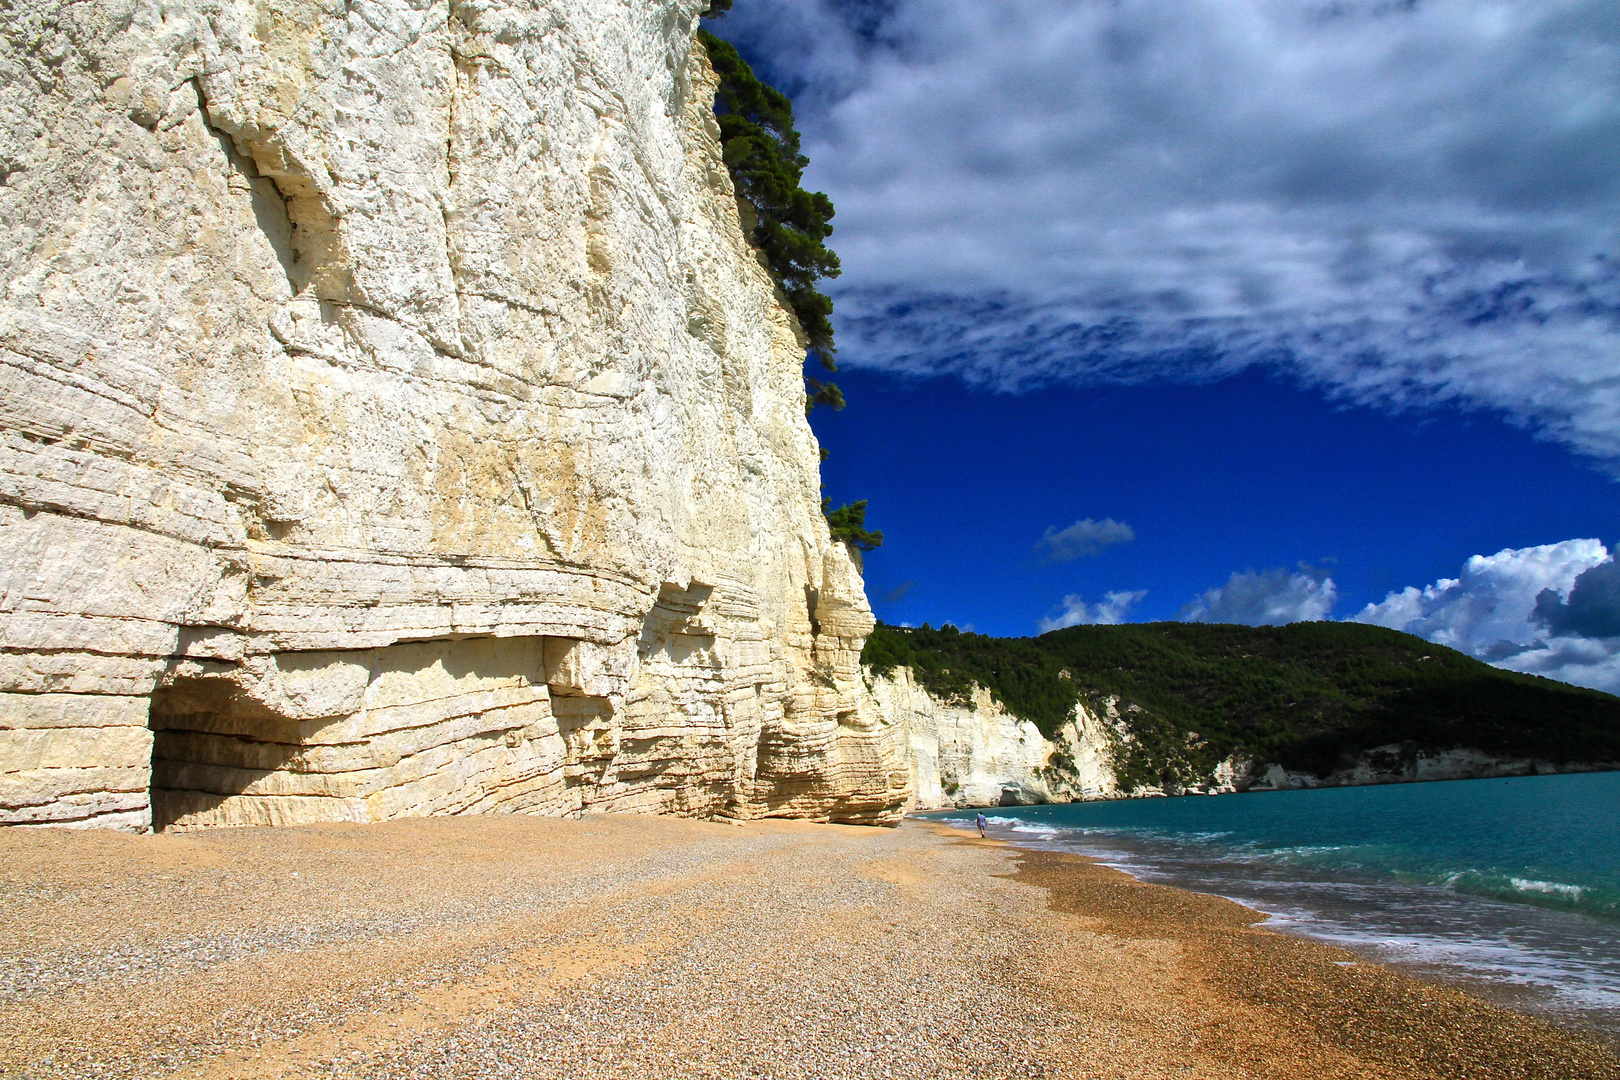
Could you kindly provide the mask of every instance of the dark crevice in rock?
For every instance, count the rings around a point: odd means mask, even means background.
[[[294,296],[300,292],[305,282],[300,280],[298,256],[293,243],[294,228],[288,199],[273,179],[262,175],[253,160],[238,149],[233,138],[213,123],[207,99],[199,79],[191,79],[198,101],[201,122],[219,144],[236,174],[245,181],[256,223],[274,251],[285,273]]]

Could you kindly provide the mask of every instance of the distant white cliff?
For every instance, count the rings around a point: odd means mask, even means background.
[[[910,668],[900,667],[887,674],[866,673],[871,709],[884,725],[896,727],[908,752],[913,784],[916,791],[915,809],[1026,804],[1120,797],[1112,762],[1113,736],[1106,722],[1082,707],[1062,726],[1055,740],[1048,740],[1033,723],[1013,716],[982,687],[974,685],[969,703],[942,702],[918,684]]]
[[[1220,763],[1204,782],[1185,788],[1151,786],[1123,787],[1115,769],[1116,755],[1131,742],[1131,707],[1110,696],[1093,709],[1082,702],[1050,740],[1031,722],[1012,715],[984,688],[974,684],[968,701],[943,701],[920,685],[911,669],[902,666],[882,675],[866,670],[867,699],[862,705],[906,745],[915,797],[911,810],[1022,805],[1189,794],[1218,794],[1607,770],[1618,767],[1611,763],[1560,764],[1532,758],[1508,758],[1465,747],[1426,752],[1411,744],[1388,744],[1361,751],[1353,765],[1322,777],[1235,755]]]

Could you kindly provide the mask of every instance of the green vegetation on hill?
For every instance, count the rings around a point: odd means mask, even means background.
[[[879,624],[868,638],[861,656],[862,664],[883,675],[902,665],[911,668],[920,684],[941,700],[966,702],[974,683],[985,688],[1014,715],[1032,722],[1050,739],[1068,718],[1077,699],[1075,682],[1063,675],[1063,664],[1041,647],[1037,638],[997,638],[959,631],[952,625],[911,629]]]
[[[940,698],[964,700],[973,682],[985,687],[1011,712],[1053,736],[1078,699],[1100,714],[1113,696],[1131,737],[1116,747],[1116,767],[1123,787],[1196,785],[1233,752],[1320,776],[1350,764],[1360,750],[1398,742],[1428,751],[1470,746],[1492,754],[1556,761],[1620,762],[1620,697],[1503,670],[1409,634],[1363,624],[1319,622],[1273,627],[1178,623],[1070,627],[1035,638],[1000,639],[943,628],[905,629],[880,625],[869,638],[861,660],[879,673],[909,665],[922,685]]]

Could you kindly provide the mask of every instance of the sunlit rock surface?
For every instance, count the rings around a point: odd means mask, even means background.
[[[904,734],[915,792],[915,809],[928,810],[956,806],[1016,805],[1120,797],[1111,754],[1117,736],[1109,721],[1080,706],[1050,741],[1035,725],[1008,712],[987,690],[974,684],[969,701],[953,702],[937,699],[918,683],[910,668],[899,667],[886,674],[867,674],[871,703],[865,710]]]
[[[1323,775],[1294,771],[1238,753],[1217,764],[1211,774],[1192,785],[1125,785],[1116,764],[1134,741],[1130,706],[1111,696],[1089,706],[1083,700],[1049,740],[1034,724],[1010,714],[986,689],[975,684],[966,700],[942,701],[920,685],[910,667],[898,667],[886,674],[866,671],[868,703],[862,708],[883,726],[903,732],[915,794],[913,809],[1003,806],[1139,797],[1247,792],[1613,770],[1620,766],[1611,762],[1568,762],[1506,757],[1472,748],[1424,749],[1413,743],[1389,744],[1362,750],[1345,766]]]
[[[713,75],[693,35],[700,0],[487,3],[20,0],[0,22],[0,583],[0,822],[142,829],[506,811],[558,814],[612,810],[893,822],[911,793],[902,739],[860,702],[859,648],[872,623],[857,566],[820,517],[817,448],[803,413],[801,333],[742,233],[712,114]]]

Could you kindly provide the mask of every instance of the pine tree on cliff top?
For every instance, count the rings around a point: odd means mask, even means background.
[[[804,191],[800,182],[808,160],[801,152],[789,97],[760,80],[733,45],[700,28],[698,35],[719,78],[715,106],[720,127],[724,159],[738,193],[753,207],[757,221],[751,240],[760,249],[807,335],[809,349],[827,371],[836,371],[831,299],[814,287],[817,280],[840,274],[839,258],[823,244],[832,231],[833,205],[824,193]],[[882,544],[883,533],[865,528],[865,499],[834,509],[826,498],[822,508],[833,538],[868,553]],[[838,411],[846,402],[837,384],[805,375],[807,412],[821,404]],[[731,0],[711,0],[707,15],[719,15],[731,8]]]
[[[823,498],[822,509],[828,522],[832,538],[855,546],[864,552],[869,552],[882,545],[884,534],[880,531],[868,530],[865,526],[866,500],[860,500],[835,509],[830,507],[830,498]]]
[[[760,80],[731,44],[702,29],[698,34],[721,81],[715,99],[724,157],[738,192],[753,207],[757,220],[751,241],[761,250],[808,337],[809,348],[828,371],[835,370],[831,299],[816,288],[818,279],[837,277],[840,271],[839,258],[823,244],[832,231],[833,204],[824,193],[804,191],[800,182],[808,160],[800,151],[800,138],[794,126],[791,99]],[[812,403],[842,405],[842,397],[835,385],[810,380]]]

